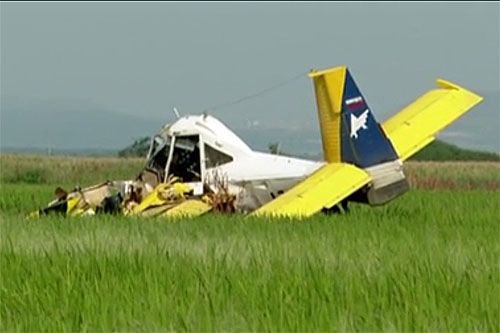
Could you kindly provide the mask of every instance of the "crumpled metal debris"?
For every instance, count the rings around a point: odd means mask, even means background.
[[[193,194],[193,188],[188,184],[182,182],[176,177],[170,177],[166,182],[160,183],[153,188],[140,179],[135,181],[109,181],[85,188],[77,188],[73,191],[68,193],[59,187],[55,190],[56,199],[49,203],[47,207],[30,213],[27,218],[35,219],[48,214],[56,213],[68,216],[88,216],[105,213],[110,214],[120,214],[126,216],[198,216],[210,211],[225,213],[235,212],[235,196],[230,194],[226,187],[228,185],[221,180],[210,186],[206,185],[206,190],[204,196],[197,196]]]

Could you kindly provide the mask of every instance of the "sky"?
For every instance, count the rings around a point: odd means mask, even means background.
[[[382,121],[434,86],[436,78],[446,78],[485,96],[484,106],[476,112],[472,111],[443,134],[444,138],[466,144],[476,142],[481,147],[492,150],[499,146],[499,3],[456,2],[424,3],[294,3],[224,2],[160,3],[156,2],[96,3],[15,3],[1,2],[1,81],[2,115],[21,106],[42,113],[53,105],[82,110],[89,109],[167,121],[173,118],[172,107],[177,107],[181,114],[195,114],[207,110],[235,128],[298,129],[317,130],[318,126],[312,85],[306,74],[310,69],[321,69],[344,64],[348,66],[378,120]],[[258,95],[235,105],[230,102],[252,94]],[[26,127],[38,126],[26,118]],[[9,127],[5,120],[1,128]],[[230,104],[225,107],[209,107]]]

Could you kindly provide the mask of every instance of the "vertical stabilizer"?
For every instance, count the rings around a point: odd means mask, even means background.
[[[328,163],[341,162],[340,139],[340,132],[342,105],[342,98],[347,68],[343,66],[331,69],[317,72],[315,71],[311,72],[309,76],[313,79],[316,97],[317,108],[321,134],[324,158]]]
[[[380,126],[376,121],[365,99],[361,93],[347,67],[341,66],[332,69],[311,72],[310,76],[313,80],[314,84],[325,160],[330,163],[341,162],[351,163],[359,167],[364,168],[387,162],[397,160],[398,156],[391,143],[386,137]]]

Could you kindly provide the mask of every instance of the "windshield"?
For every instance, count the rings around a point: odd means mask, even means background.
[[[157,135],[152,138],[151,137],[150,146],[148,152],[147,158],[148,160],[153,156],[157,154],[160,149],[161,148],[162,148],[165,142],[165,139],[162,137],[158,135]],[[169,140],[170,142],[170,137]]]
[[[159,136],[155,136],[152,141],[148,155],[148,160],[146,168],[155,172],[159,178],[159,180],[163,180],[165,175],[165,170],[167,163],[169,152],[170,152],[171,138],[169,137],[165,140],[164,138]]]
[[[173,150],[172,159],[169,165],[169,174],[180,178],[184,182],[192,182],[201,181],[201,172],[200,157],[199,138],[199,135],[175,137],[174,149]]]

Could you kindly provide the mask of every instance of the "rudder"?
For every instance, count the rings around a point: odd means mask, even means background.
[[[309,74],[314,83],[325,160],[330,163],[337,162],[346,162],[364,168],[387,162],[393,161],[398,159],[396,151],[376,121],[369,107],[346,66],[342,66],[322,71],[314,71]]]

